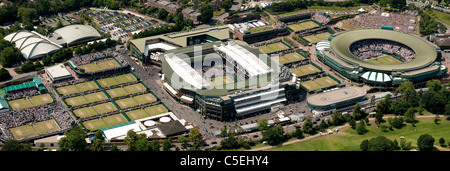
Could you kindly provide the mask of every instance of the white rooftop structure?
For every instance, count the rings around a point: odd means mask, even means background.
[[[126,123],[120,124],[110,127],[106,128],[102,128],[101,130],[103,133],[106,140],[109,141],[113,138],[124,136],[126,136],[128,131],[131,130],[133,130],[135,132],[143,131],[142,130],[139,126],[135,121],[131,121]]]
[[[159,43],[155,43],[146,45],[145,47],[145,51],[144,55],[147,56],[148,56],[148,51],[152,49],[162,49],[166,51],[169,50],[176,49],[177,47],[166,43],[160,42]]]
[[[54,66],[50,67],[46,69],[45,70],[45,71],[50,78],[54,81],[65,79],[73,77],[71,73],[68,71],[64,65],[64,64],[61,63]]]
[[[4,37],[5,40],[15,43],[15,47],[19,49],[26,60],[27,59],[34,59],[44,57],[48,55],[50,55],[60,50],[62,47],[50,41],[46,38],[38,33],[33,31],[23,30],[22,30],[10,34]]]
[[[229,42],[227,43],[229,44],[225,45],[223,43],[219,46],[214,45],[214,50],[223,52],[227,56],[225,56],[227,60],[232,61],[234,61],[242,67],[247,71],[250,78],[260,75],[268,74],[274,71],[272,69],[259,59],[257,56],[246,49],[240,46],[234,42]]]
[[[101,36],[96,29],[91,26],[87,25],[71,25],[55,30],[55,33],[59,34],[65,41],[68,45],[77,44],[82,42],[86,42],[101,38]]]
[[[375,72],[369,71],[364,73],[363,73],[361,77],[365,79],[370,81],[381,82],[387,82],[392,80],[390,76],[388,74]]]
[[[185,82],[193,86],[197,89],[205,89],[209,87],[210,85],[201,75],[188,64],[177,56],[172,53],[165,55],[165,58],[167,62],[171,67],[175,73],[181,77]]]

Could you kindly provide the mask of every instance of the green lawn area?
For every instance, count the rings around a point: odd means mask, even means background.
[[[382,57],[373,58],[365,61],[372,63],[379,64],[391,65],[400,64],[403,62],[395,58],[390,55],[386,55],[384,56],[380,56]]]
[[[443,12],[442,12],[435,10],[431,10],[429,11],[423,11],[426,12],[432,17],[438,20],[450,25],[450,14]],[[450,28],[446,28],[449,29],[450,29]],[[431,13],[429,12],[431,11]]]
[[[400,140],[400,136],[404,137],[406,141],[411,143],[414,148],[417,147],[417,141],[420,136],[424,134],[429,134],[434,137],[435,141],[434,144],[439,146],[439,140],[442,136],[447,142],[450,141],[450,122],[441,116],[440,124],[434,124],[434,118],[428,118],[416,119],[420,121],[413,128],[410,123],[400,129],[395,129],[392,131],[386,132],[382,132],[380,128],[376,128],[374,120],[370,120],[371,125],[366,128],[370,131],[362,135],[358,135],[356,131],[347,126],[340,130],[338,134],[335,133],[327,135],[323,135],[312,139],[299,142],[274,148],[268,149],[268,151],[360,151],[359,145],[364,140],[374,138],[378,136],[384,136],[391,140]]]

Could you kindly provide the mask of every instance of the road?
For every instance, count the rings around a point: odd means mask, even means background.
[[[281,144],[280,146],[292,144],[300,142],[305,141],[322,136],[323,135],[319,133],[314,135],[306,137],[303,139],[298,139],[291,141],[286,142]],[[267,146],[263,147],[247,150],[245,151],[261,151],[273,148],[278,147],[278,146]],[[419,116],[421,115],[415,117],[418,119],[423,118],[433,118],[436,116],[434,115]],[[339,130],[343,130],[341,129],[350,126],[348,125],[350,124],[346,124],[341,126],[335,127]],[[384,116],[383,119],[387,119],[388,118],[393,116]],[[369,120],[375,120],[375,118],[369,118]],[[441,118],[446,116],[440,115],[440,116]],[[333,129],[335,129],[334,127]],[[437,148],[439,148],[438,146]]]

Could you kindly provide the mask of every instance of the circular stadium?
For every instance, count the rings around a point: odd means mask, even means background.
[[[361,29],[338,33],[330,37],[330,41],[325,41],[329,44],[329,48],[324,48],[318,49],[316,53],[320,60],[344,76],[355,81],[360,81],[368,83],[399,84],[405,81],[419,82],[438,77],[444,74],[447,69],[437,60],[440,56],[440,52],[439,48],[416,36],[390,30],[376,29]]]

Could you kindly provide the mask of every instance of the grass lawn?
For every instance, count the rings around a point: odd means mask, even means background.
[[[97,84],[94,83],[94,81],[87,81],[89,82],[78,83],[80,84],[75,84],[76,88],[81,92],[87,91],[90,90],[96,89],[98,88]]]
[[[328,39],[331,34],[327,32],[323,32],[325,33],[321,33],[317,34],[304,37],[304,39],[308,40],[311,43],[315,43],[319,42],[323,40],[328,40]]]
[[[303,22],[298,24],[292,24],[287,26],[292,29],[295,32],[303,30],[311,29],[312,28],[320,26],[312,21],[305,21],[307,22]]]
[[[378,64],[382,64],[391,65],[400,64],[403,62],[389,55],[384,55],[386,56],[381,56],[379,57],[366,60],[368,62]]]
[[[63,95],[65,95],[74,94],[79,92],[76,86],[74,85],[67,85],[69,86],[65,86],[56,88],[57,92],[58,92]]]
[[[140,83],[136,84],[130,85],[123,87],[128,93],[128,94],[132,94],[140,92],[142,92],[146,91],[146,90],[145,86]]]
[[[450,141],[450,122],[444,118],[441,117],[440,124],[434,124],[434,118],[427,118],[417,119],[420,121],[416,125],[416,127],[412,127],[410,123],[402,128],[387,132],[383,132],[375,126],[374,120],[370,121],[371,125],[366,128],[370,131],[362,135],[358,135],[356,131],[352,129],[348,126],[340,130],[338,134],[335,133],[327,135],[323,135],[319,137],[304,141],[279,147],[269,149],[269,151],[360,151],[359,145],[364,140],[374,138],[381,135],[386,137],[391,140],[397,139],[399,142],[401,136],[403,136],[407,142],[411,142],[412,146],[417,148],[417,141],[421,134],[429,134],[435,138],[435,145],[439,145],[439,140],[442,136],[447,142]]]
[[[290,71],[296,75],[297,77],[301,77],[307,75],[317,73],[322,71],[311,64],[306,64],[308,65],[304,65],[294,68],[290,68]]]
[[[14,128],[11,128],[10,130],[13,135],[16,139],[25,137],[33,135],[37,135],[39,134],[48,132],[58,130],[59,128],[55,121],[52,118],[51,120],[43,121],[34,123],[30,125],[29,124]]]

